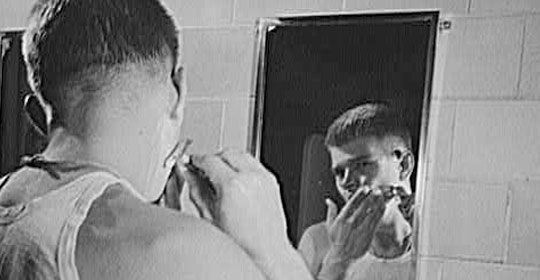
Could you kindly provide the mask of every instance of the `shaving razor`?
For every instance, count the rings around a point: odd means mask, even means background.
[[[193,163],[192,156],[184,154],[180,159],[178,163],[180,168],[185,170],[195,176],[199,181],[203,182],[202,187],[203,187],[203,191],[206,190],[210,192],[210,196],[215,196],[217,193],[214,187],[206,173],[201,169],[194,164]]]
[[[390,200],[395,197],[397,196],[401,198],[403,201],[403,198],[409,196],[405,191],[403,187],[399,186],[384,186],[380,188],[382,192],[383,196],[386,201]]]

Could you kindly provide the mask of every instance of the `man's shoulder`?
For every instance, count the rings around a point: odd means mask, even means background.
[[[138,200],[119,189],[111,188],[94,203],[79,234],[77,249],[77,260],[82,279],[96,277],[94,270],[102,271],[101,279],[150,279],[214,279],[219,275],[226,277],[221,279],[243,279],[258,279],[259,273],[245,252],[230,238],[208,222],[168,209],[151,205]]]
[[[190,233],[210,226],[207,222],[181,213],[175,210],[157,206],[142,201],[131,194],[132,193],[118,184],[115,184],[107,188],[101,196],[94,201],[83,224],[83,231],[86,226],[91,226],[94,231],[105,231],[112,236],[117,235],[129,238],[135,237],[125,233],[133,231],[138,232],[138,237],[154,238],[173,233],[177,234],[184,233]]]
[[[326,251],[330,246],[328,234],[325,223],[321,222],[310,226],[305,230],[299,242],[299,247],[300,251],[310,250],[314,250],[321,254],[326,253]],[[312,249],[305,248],[307,247],[312,247]]]

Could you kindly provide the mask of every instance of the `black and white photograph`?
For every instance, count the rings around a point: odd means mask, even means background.
[[[43,280],[127,279],[406,280],[540,280],[540,0],[35,0],[1,0],[0,11],[0,280],[34,279]]]

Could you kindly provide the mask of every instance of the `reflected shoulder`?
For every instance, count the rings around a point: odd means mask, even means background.
[[[303,236],[303,237],[308,235],[314,238],[318,237],[320,236],[325,237],[328,235],[326,227],[325,222],[319,222],[321,223],[317,223],[310,226],[304,231]]]
[[[330,246],[328,234],[325,223],[321,222],[308,227],[303,233],[299,243],[299,248],[301,251],[307,248],[302,248],[308,246],[314,246],[313,250],[326,252]]]

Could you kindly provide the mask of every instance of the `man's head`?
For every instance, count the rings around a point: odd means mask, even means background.
[[[128,66],[132,65],[152,71],[160,71],[160,63],[170,63],[171,71],[178,59],[178,42],[176,28],[173,21],[158,1],[102,0],[89,1],[83,0],[39,0],[32,10],[28,29],[24,35],[23,52],[27,66],[29,83],[33,91],[41,95],[53,108],[52,126],[77,129],[85,119],[80,114],[89,103],[100,97],[95,95],[113,82]],[[70,92],[75,87],[80,88],[80,94],[75,95]]]
[[[337,189],[346,202],[359,188],[382,189],[389,186],[401,187],[406,194],[411,194],[410,177],[414,167],[414,157],[411,150],[411,136],[403,121],[403,117],[385,103],[377,102],[363,104],[347,111],[334,121],[328,129],[326,137],[326,144],[331,156],[331,163]],[[378,225],[372,247],[382,257],[394,257],[403,253],[405,247],[408,243],[403,240],[412,233],[410,224],[405,218],[399,209],[401,199],[397,196],[386,202],[386,209],[381,220]]]
[[[23,52],[27,67],[29,84],[42,105],[51,108],[50,121],[43,130],[61,129],[78,138],[89,147],[90,158],[118,165],[127,162],[150,165],[147,172],[134,181],[152,181],[163,160],[178,140],[178,132],[182,117],[183,100],[182,69],[177,66],[179,59],[179,42],[175,23],[159,0],[38,0],[31,13],[29,25],[23,37]],[[153,149],[153,156],[147,149]],[[123,167],[113,166],[119,170]]]
[[[346,200],[359,188],[365,186],[377,187],[382,186],[402,186],[407,193],[411,192],[409,180],[414,166],[414,158],[411,151],[411,136],[403,121],[402,117],[387,104],[379,102],[363,104],[347,111],[334,121],[328,129],[326,137],[326,144],[331,156],[332,168],[337,188],[341,195]]]

